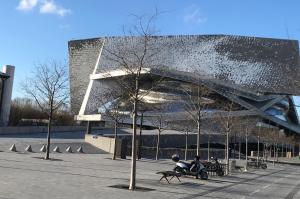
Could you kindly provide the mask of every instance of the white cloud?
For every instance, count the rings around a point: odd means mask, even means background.
[[[193,6],[187,7],[184,11],[184,19],[183,17],[184,22],[189,23],[198,23],[196,24],[204,23],[208,20],[207,19],[202,13],[199,7],[195,5],[191,5]]]
[[[60,16],[63,17],[69,14],[71,14],[71,10],[70,9],[66,9],[61,6],[57,5],[54,1],[50,0],[51,1],[46,0],[44,1],[43,1],[41,6],[40,9],[40,13],[45,14],[55,14]]]
[[[54,14],[63,17],[69,14],[71,14],[71,10],[69,9],[67,9],[59,5],[53,0],[20,0],[19,3],[19,5],[17,7],[18,10],[27,11],[33,10],[35,7],[39,6],[39,12],[42,14]]]
[[[29,11],[33,9],[38,4],[38,0],[20,0],[20,1],[17,7],[18,10],[27,11]]]

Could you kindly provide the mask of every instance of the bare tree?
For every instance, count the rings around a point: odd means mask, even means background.
[[[157,61],[157,56],[160,52],[160,49],[154,41],[154,35],[156,31],[154,27],[154,22],[158,15],[158,13],[156,13],[149,18],[145,20],[145,16],[142,17],[136,16],[137,22],[135,26],[126,33],[130,35],[126,37],[117,45],[112,45],[109,47],[103,49],[103,56],[112,63],[114,64],[115,69],[121,71],[124,75],[114,79],[117,86],[121,92],[127,93],[128,97],[127,101],[130,105],[132,121],[132,152],[131,169],[129,189],[133,191],[136,187],[136,160],[137,156],[136,143],[137,118],[141,103],[146,95],[157,85],[159,81],[152,82],[151,86],[148,84],[146,89],[142,86],[143,78],[149,68],[161,67]],[[114,76],[108,71],[112,69],[111,67],[106,73],[109,78]],[[106,72],[104,68],[101,68],[102,72]]]
[[[69,98],[68,76],[66,63],[65,65],[57,61],[52,60],[52,61],[47,62],[36,65],[34,70],[32,76],[28,78],[22,86],[25,93],[37,103],[40,109],[48,118],[48,126],[47,143],[45,159],[49,159],[50,142],[51,134],[51,130],[54,113],[64,106],[67,102]]]
[[[156,160],[159,160],[160,144],[161,134],[163,131],[167,126],[168,125],[164,122],[163,118],[164,119],[162,115],[157,115],[159,116],[149,116],[147,117],[149,122],[154,126],[156,127],[158,131],[157,135],[156,144]]]
[[[190,87],[186,88],[183,90],[185,93],[187,97],[183,99],[185,104],[185,110],[193,121],[197,124],[197,152],[196,152],[199,157],[200,153],[200,144],[201,124],[201,120],[202,112],[201,112],[205,107],[208,104],[212,103],[212,100],[204,97],[211,93],[209,89],[202,85],[191,85]]]
[[[106,117],[114,122],[114,148],[113,155],[112,159],[115,160],[116,158],[117,147],[118,129],[119,124],[120,124],[124,117],[124,115],[121,110],[123,104],[123,100],[126,99],[126,95],[121,93],[121,95],[113,89],[106,89],[105,93],[103,93],[100,95],[94,95],[95,98],[96,96],[99,102],[100,100],[100,106],[98,112],[102,114],[103,117]]]
[[[222,130],[225,134],[225,160],[227,165],[226,170],[226,174],[230,173],[229,172],[229,160],[230,156],[229,145],[229,137],[232,133],[241,131],[241,123],[245,123],[245,118],[249,117],[250,112],[246,111],[240,111],[240,106],[236,104],[232,101],[224,100],[225,101],[220,101],[218,102],[220,107],[222,107],[222,111],[219,111],[215,113],[215,118],[218,124]]]
[[[217,119],[221,125],[225,132],[225,137],[226,135],[225,142],[225,153],[226,169],[226,174],[230,173],[229,172],[229,135],[231,134],[233,125],[234,125],[235,121],[236,118],[234,118],[232,113],[234,108],[234,104],[231,100],[231,102],[227,104],[223,107],[226,109],[226,112],[220,113],[217,114]]]
[[[249,137],[252,133],[252,131],[256,126],[257,122],[259,119],[258,117],[252,116],[254,117],[249,116],[245,116],[240,123],[240,131],[241,135],[240,136],[244,135],[245,137],[245,156],[246,162],[248,159],[248,141]]]

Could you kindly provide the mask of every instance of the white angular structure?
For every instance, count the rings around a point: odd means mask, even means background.
[[[4,65],[2,69],[2,72],[0,72],[0,126],[7,126],[9,121],[10,110],[11,104],[12,91],[13,87],[14,73],[15,67],[10,65]]]

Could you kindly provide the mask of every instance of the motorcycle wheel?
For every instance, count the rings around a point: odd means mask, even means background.
[[[178,166],[177,166],[172,170],[178,173],[185,174],[184,170],[180,167]]]
[[[208,173],[206,171],[202,171],[200,174],[200,178],[203,180],[207,180],[208,178]]]
[[[224,176],[224,171],[223,170],[219,170],[216,172],[218,176]]]
[[[264,164],[260,167],[263,169],[267,169],[267,165]]]

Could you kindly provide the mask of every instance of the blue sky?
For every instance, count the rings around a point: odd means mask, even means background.
[[[24,95],[19,88],[21,83],[30,73],[35,63],[51,59],[63,60],[67,59],[67,41],[76,39],[123,34],[122,29],[124,25],[129,26],[135,22],[131,14],[154,14],[155,8],[164,13],[157,19],[157,27],[162,35],[171,34],[221,34],[244,35],[264,37],[285,38],[300,40],[300,0],[294,0],[196,0],[117,0],[2,0],[0,8],[0,64],[10,64],[16,66],[15,83],[13,97]]]

